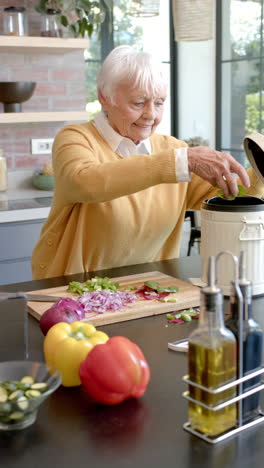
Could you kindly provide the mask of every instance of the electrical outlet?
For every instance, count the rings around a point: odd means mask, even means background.
[[[55,140],[52,138],[48,138],[44,139],[31,139],[31,153],[34,154],[51,154],[53,142]]]

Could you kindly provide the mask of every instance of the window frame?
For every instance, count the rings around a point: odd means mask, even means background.
[[[170,104],[171,116],[170,114],[171,126],[171,136],[178,136],[178,77],[177,54],[177,44],[174,38],[173,13],[172,12],[172,0],[169,0],[169,40],[170,48],[169,61],[164,63],[170,63],[170,95],[171,97]],[[101,58],[95,59],[85,59],[85,63],[101,63],[114,47],[113,13],[114,4],[112,0],[112,5],[111,12],[107,11],[105,21],[101,24],[100,42]]]
[[[237,153],[237,149],[232,148],[232,143],[230,144],[230,148],[226,148],[222,145],[223,133],[222,118],[223,120],[222,106],[224,97],[223,90],[223,82],[222,75],[223,71],[222,67],[227,63],[232,64],[236,62],[259,60],[260,65],[259,80],[259,86],[258,91],[261,96],[261,90],[264,89],[264,78],[261,72],[264,63],[263,40],[263,24],[264,0],[260,0],[261,12],[261,16],[260,21],[262,25],[260,37],[260,46],[258,55],[254,56],[247,56],[239,58],[233,57],[232,56],[227,60],[223,58],[223,30],[224,26],[222,18],[223,18],[223,0],[217,0],[216,5],[216,42],[215,67],[216,71],[215,90],[215,105],[217,110],[215,118],[215,146],[217,150],[233,152]],[[261,124],[261,114],[264,110],[262,103],[264,103],[264,98],[260,96],[260,116],[258,122],[258,128]],[[256,131],[260,131],[257,128]]]

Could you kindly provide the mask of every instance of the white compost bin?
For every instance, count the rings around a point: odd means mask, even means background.
[[[208,257],[218,255],[218,253],[224,250],[228,250],[238,257],[241,251],[244,252],[247,268],[246,277],[251,280],[253,284],[253,295],[259,295],[264,294],[264,200],[256,197],[244,196],[231,201],[222,199],[217,197],[204,201],[201,210],[201,247],[202,269],[202,280],[207,283],[207,273]],[[257,133],[253,133],[246,137],[243,142],[245,153],[260,182],[264,184],[264,135]],[[218,276],[218,284],[225,295],[230,295],[230,283],[234,279],[234,266],[231,257],[227,256],[223,256],[219,261]]]
[[[239,197],[232,201],[224,200],[219,197],[215,197],[204,201],[201,210],[201,247],[202,269],[202,280],[207,283],[207,268],[209,256],[217,256],[221,251],[228,250],[238,257],[241,251],[244,252],[247,268],[247,278],[253,282],[253,294],[256,295],[264,294],[264,201],[256,197],[245,196]],[[234,279],[234,265],[230,256],[224,256],[219,261],[218,276],[217,283],[225,295],[230,295],[230,283]]]

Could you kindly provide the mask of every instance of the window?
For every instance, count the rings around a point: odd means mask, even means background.
[[[217,43],[217,81],[216,85],[217,93],[217,103],[216,108],[220,110],[216,117],[216,146],[223,151],[229,152],[245,166],[249,164],[243,151],[242,143],[245,135],[254,132],[264,133],[264,111],[263,106],[264,102],[263,63],[263,18],[264,0],[220,0],[217,4],[217,22],[218,26]]]
[[[170,85],[170,75],[171,71],[170,62],[170,37],[171,29],[169,19],[169,14],[170,0],[161,0],[160,5],[160,15],[152,17],[136,17],[129,14],[129,2],[126,0],[115,0],[110,14],[108,13],[106,19],[102,25],[101,36],[99,41],[97,36],[92,37],[90,41],[90,46],[85,55],[87,90],[87,110],[92,115],[100,110],[100,106],[97,100],[96,78],[101,62],[108,53],[115,47],[122,44],[127,44],[131,45],[139,50],[144,50],[156,54],[163,65],[165,73],[168,79],[169,87],[168,89],[169,93],[166,101],[164,117],[158,129],[159,132],[165,134],[171,134],[171,108]]]

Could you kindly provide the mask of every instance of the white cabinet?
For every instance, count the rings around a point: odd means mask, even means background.
[[[46,219],[37,219],[28,221],[5,223],[0,224],[0,285],[26,281],[30,281],[32,279],[31,272],[31,259],[32,251],[39,238],[41,229]]]

